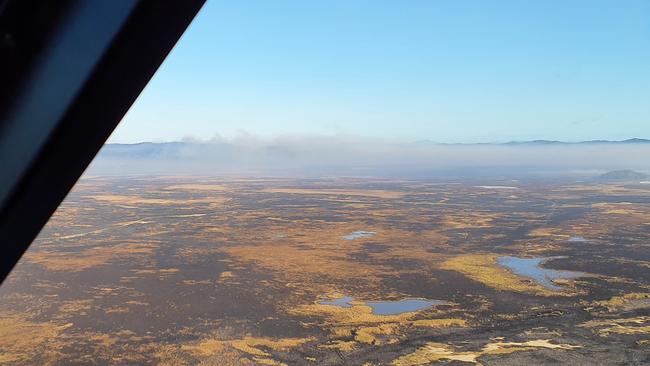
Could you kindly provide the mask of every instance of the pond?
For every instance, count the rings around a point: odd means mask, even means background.
[[[507,190],[515,190],[520,188],[514,186],[510,186],[490,185],[477,185],[479,186],[474,186],[474,188],[488,189]]]
[[[573,236],[568,239],[568,242],[588,242],[586,241],[588,240],[581,236]]]
[[[439,300],[417,299],[401,299],[403,300],[391,301],[370,301],[365,303],[373,309],[373,313],[377,315],[392,315],[421,310],[436,305],[444,303]]]
[[[352,305],[349,303],[355,300],[354,299],[353,297],[352,297],[347,296],[343,297],[331,300],[324,300],[320,302],[319,303],[319,304],[326,305],[333,305],[338,306],[344,308],[350,308]]]
[[[435,305],[443,304],[444,302],[440,300],[434,300],[415,298],[408,298],[394,301],[367,301],[362,303],[372,308],[373,314],[380,315],[394,315],[409,312],[419,311]],[[352,297],[346,296],[340,298],[320,301],[319,304],[326,305],[332,305],[344,308],[349,308],[353,305],[349,304],[355,299]]]
[[[359,230],[361,231],[355,231],[342,237],[346,240],[352,240],[360,238],[372,237],[377,233],[369,231],[365,231]]]
[[[588,276],[586,273],[573,271],[548,269],[541,266],[544,262],[552,259],[556,259],[559,257],[548,257],[522,258],[507,256],[502,256],[497,259],[498,264],[508,269],[516,275],[527,277],[532,279],[539,284],[551,290],[559,290],[563,289],[552,281],[559,279],[571,279]]]

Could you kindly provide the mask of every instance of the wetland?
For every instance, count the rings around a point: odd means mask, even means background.
[[[402,180],[359,178],[315,179],[183,177],[82,177],[0,289],[0,365],[80,365],[99,364],[160,365],[382,365],[629,364],[650,364],[650,191],[622,183],[595,183],[566,180],[523,181],[487,180]]]

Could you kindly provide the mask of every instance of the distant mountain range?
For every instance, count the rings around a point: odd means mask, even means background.
[[[549,145],[578,145],[601,144],[612,144],[616,145],[631,144],[650,144],[650,139],[634,138],[623,140],[590,140],[574,142],[570,142],[554,140],[538,140],[520,141],[498,142],[472,143],[447,143],[437,142],[430,140],[422,140],[416,141],[412,144],[419,145],[492,145],[496,146],[503,145],[536,145],[540,146]],[[169,149],[178,150],[188,146],[207,145],[215,145],[223,147],[237,145],[232,143],[223,141],[215,142],[183,142],[177,141],[175,142],[143,142],[130,144],[114,143],[109,143],[105,145],[104,149],[113,152],[142,151],[149,151],[153,153],[159,153]]]
[[[575,142],[569,142],[550,140],[515,141],[499,143],[441,143],[428,140],[422,140],[409,143],[384,143],[371,140],[346,140],[334,138],[305,138],[304,140],[298,139],[287,141],[278,141],[243,143],[236,141],[180,142],[145,142],[130,144],[106,144],[101,151],[99,156],[104,158],[133,159],[145,159],[149,158],[160,159],[194,158],[207,157],[216,158],[226,161],[253,155],[272,159],[294,157],[320,151],[317,155],[329,150],[342,151],[349,150],[358,152],[366,150],[383,149],[387,146],[393,147],[393,153],[398,154],[402,151],[417,149],[424,147],[439,148],[460,146],[477,147],[504,147],[511,146],[532,147],[601,145],[606,146],[642,146],[650,148],[650,139],[635,138],[617,141],[609,140],[594,140]]]
[[[432,141],[398,142],[346,137],[305,137],[301,138],[281,138],[273,140],[243,139],[196,142],[192,141],[126,144],[106,144],[92,165],[93,172],[134,173],[207,172],[254,172],[258,175],[269,174],[300,176],[311,174],[315,176],[333,175],[368,176],[433,177],[443,174],[520,177],[525,175],[554,176],[566,172],[604,181],[630,181],[647,179],[627,169],[650,173],[650,139],[635,138],[620,141],[598,140],[571,142],[544,140],[460,144],[438,143]],[[599,178],[594,177],[605,172],[612,172]]]
[[[637,181],[647,179],[648,175],[644,173],[639,172],[632,170],[627,169],[623,170],[618,170],[612,171],[602,174],[595,179],[603,182],[630,181]]]
[[[590,140],[574,142],[570,142],[554,140],[540,140],[518,141],[512,141],[500,143],[495,142],[479,143],[442,143],[429,140],[421,140],[416,142],[416,144],[448,145],[536,145],[540,146],[545,145],[576,145],[599,144],[650,144],[650,139],[634,138],[623,140]]]

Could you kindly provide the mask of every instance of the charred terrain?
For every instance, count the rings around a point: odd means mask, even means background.
[[[49,364],[64,365],[124,364],[189,365],[425,365],[441,363],[464,365],[566,364],[650,364],[650,185],[643,182],[552,182],[353,179],[225,179],[188,177],[84,178],[78,183],[0,290],[0,364],[15,365]]]

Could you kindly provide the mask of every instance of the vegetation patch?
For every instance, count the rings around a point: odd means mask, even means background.
[[[547,296],[558,295],[558,292],[551,291],[535,283],[534,280],[518,276],[497,264],[497,255],[487,254],[468,254],[454,257],[443,262],[440,268],[442,269],[456,271],[476,281],[498,290],[505,291],[524,292]]]
[[[591,320],[578,325],[579,327],[592,328],[601,336],[608,336],[611,334],[645,334],[650,333],[650,317],[646,316],[642,316],[638,317],[599,320]]]
[[[650,308],[650,293],[629,293],[618,296],[615,296],[608,300],[594,302],[595,305],[604,307],[610,312],[629,311],[639,309]]]
[[[477,364],[480,365],[478,358],[485,355],[501,355],[508,354],[520,351],[529,351],[542,348],[551,349],[558,349],[569,350],[581,347],[576,345],[551,343],[550,339],[542,339],[523,342],[507,342],[499,341],[488,343],[481,349],[477,351],[459,351],[449,345],[431,342],[420,348],[414,352],[398,358],[393,361],[391,365],[400,366],[412,366],[427,365],[433,362],[442,361],[457,361]]]

